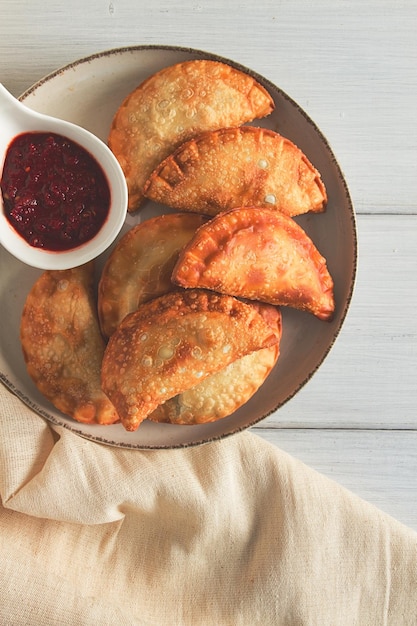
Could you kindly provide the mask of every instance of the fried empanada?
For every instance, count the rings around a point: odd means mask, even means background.
[[[303,229],[291,218],[275,210],[260,208],[238,208],[219,214],[198,229],[195,235],[182,251],[173,272],[172,281],[184,288],[203,288],[231,295],[273,304],[290,306],[310,312],[322,320],[331,320],[334,310],[333,280],[327,268],[326,261]]]
[[[194,386],[208,376],[248,353],[274,345],[279,341],[276,333],[255,307],[231,297],[202,290],[188,290],[169,293],[144,304],[125,318],[111,337],[106,349],[102,366],[102,387],[116,407],[124,428],[129,431],[135,431],[140,424],[160,404]]]
[[[145,185],[144,194],[150,199],[176,209],[203,213],[212,216],[228,209],[247,206],[274,208],[290,216],[323,211],[327,199],[326,190],[319,173],[299,148],[290,141],[272,130],[247,126],[236,128],[227,128],[206,133],[183,144],[156,168]]]
[[[119,161],[126,177],[129,193],[128,211],[136,211],[143,201],[143,185],[156,166],[180,144],[201,132],[229,126],[237,126],[269,114],[274,108],[273,100],[264,87],[249,75],[224,63],[208,60],[191,60],[168,67],[154,74],[144,81],[124,100],[114,116],[108,140],[109,146]]]
[[[139,305],[151,299],[166,293],[175,287],[171,281],[171,275],[180,250],[191,238],[197,229],[206,219],[200,215],[188,213],[168,214],[152,218],[137,225],[124,235],[113,250],[104,267],[99,284],[98,293],[98,312],[102,333],[106,338],[110,337],[125,316],[137,309]]]
[[[92,262],[74,269],[55,271],[45,271],[35,283],[28,295],[22,313],[20,329],[21,342],[28,373],[42,394],[59,410],[80,422],[88,423],[111,424],[119,421],[116,410],[101,388],[100,374],[105,345],[100,333],[93,294],[94,264]]]
[[[198,424],[211,422],[230,415],[249,400],[256,393],[267,377],[276,363],[279,355],[279,342],[273,346],[250,353],[239,359],[212,375],[194,387],[168,400],[149,415],[149,420],[184,425]],[[281,315],[278,308],[273,307],[274,311],[268,312],[269,323],[274,324],[277,336],[281,338]]]
[[[237,360],[218,372],[208,377],[200,384],[168,400],[149,415],[151,421],[185,425],[208,423],[229,416],[250,399],[263,383],[275,364],[278,356],[278,346],[273,346],[249,354]]]

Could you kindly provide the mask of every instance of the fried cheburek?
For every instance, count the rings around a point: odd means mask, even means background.
[[[296,216],[310,211],[315,212],[323,211],[327,198],[325,187],[319,173],[299,148],[286,138],[271,130],[249,126],[244,126],[237,128],[227,128],[205,133],[184,143],[156,167],[144,187],[144,193],[147,198],[178,210],[197,212],[212,216],[228,209],[247,206],[274,208],[290,216]]]
[[[101,389],[100,374],[105,345],[99,329],[93,293],[94,264],[91,262],[75,269],[55,271],[45,271],[35,283],[28,295],[22,313],[20,329],[20,338],[28,373],[41,393],[59,410],[80,422],[88,423],[111,424],[120,420],[113,405]]]
[[[185,391],[236,360],[254,351],[274,345],[280,341],[276,333],[255,306],[239,301],[233,297],[200,290],[189,290],[169,293],[141,305],[137,310],[126,317],[111,337],[105,351],[102,366],[102,387],[115,406],[125,429],[132,432],[163,402]]]
[[[303,229],[291,218],[275,210],[259,208],[238,208],[219,214],[200,227],[181,253],[172,274],[172,281],[183,288],[203,288],[235,296],[277,305],[290,306],[310,312],[322,320],[331,320],[335,308],[332,279],[327,268],[326,261]]]
[[[180,394],[160,405],[148,417],[150,421],[183,425],[201,424],[216,421],[230,415],[250,399],[263,383],[274,366],[278,357],[278,346],[273,346],[249,354],[235,361],[220,371],[206,378],[203,382]]]
[[[107,143],[118,160],[126,176],[129,194],[128,211],[136,211],[143,202],[143,187],[147,179],[156,166],[180,144],[201,132],[229,126],[237,126],[269,114],[274,108],[273,100],[264,87],[249,75],[225,63],[209,60],[190,60],[164,68],[143,81],[122,103],[114,116]]]
[[[153,421],[185,425],[200,424],[215,421],[231,414],[244,404],[255,394],[266,379],[278,360],[280,344],[276,342],[273,346],[261,349],[246,355],[206,378],[200,383],[160,405],[147,418]],[[278,308],[262,304],[260,310],[280,339],[282,331],[280,312]]]
[[[175,288],[171,281],[171,274],[181,249],[191,239],[198,227],[204,223],[205,219],[202,215],[188,213],[160,215],[147,220],[130,229],[119,241],[108,258],[101,275],[98,291],[98,312],[101,329],[105,338],[109,338],[126,315],[137,309],[139,305],[155,297],[162,295]]]

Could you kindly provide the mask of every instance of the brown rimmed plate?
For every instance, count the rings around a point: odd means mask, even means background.
[[[124,97],[148,76],[166,66],[186,60],[204,58],[222,61],[251,74],[268,89],[275,102],[275,111],[265,119],[255,123],[279,132],[293,141],[320,171],[328,193],[328,204],[325,213],[296,217],[326,259],[335,284],[336,314],[331,323],[319,321],[310,314],[283,308],[283,336],[279,361],[265,383],[246,405],[227,418],[206,425],[184,426],[144,422],[135,433],[127,433],[121,425],[101,426],[80,424],[62,414],[43,398],[27,375],[19,340],[20,315],[27,294],[40,272],[21,263],[0,246],[0,380],[38,414],[55,424],[60,425],[87,439],[114,446],[137,449],[168,449],[200,444],[222,438],[252,426],[271,414],[292,398],[312,377],[328,354],[340,331],[350,305],[356,273],[357,243],[355,216],[347,185],[336,159],[326,139],[308,115],[282,90],[258,74],[228,59],[199,50],[168,46],[136,46],[110,50],[81,59],[54,72],[35,84],[20,97],[26,104],[38,111],[66,119],[83,126],[106,141],[113,115]],[[162,212],[162,207],[148,202],[140,213],[128,216],[121,235],[138,222]],[[106,252],[100,259],[99,267],[106,257]]]

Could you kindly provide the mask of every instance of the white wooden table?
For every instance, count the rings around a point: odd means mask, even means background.
[[[336,344],[319,371],[294,399],[254,429],[259,435],[342,484],[417,531],[417,182],[417,45],[416,40],[417,4],[411,0],[344,0],[259,0],[252,2],[245,0],[154,0],[148,3],[141,0],[46,0],[0,0],[0,81],[16,96],[46,74],[81,57],[107,49],[138,44],[164,44],[186,46],[213,52],[252,68],[286,91],[315,121],[329,141],[346,177],[356,209],[359,241],[359,266],[356,288],[348,317]]]

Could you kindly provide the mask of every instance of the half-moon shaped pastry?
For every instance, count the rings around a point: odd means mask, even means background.
[[[208,423],[229,416],[250,399],[260,387],[270,373],[278,358],[278,346],[272,346],[247,355],[237,360],[218,372],[208,377],[201,383],[158,406],[156,410],[149,415],[151,421],[185,425]]]
[[[255,307],[231,297],[200,290],[172,292],[141,305],[139,309],[126,317],[111,337],[106,349],[102,366],[102,387],[116,407],[124,428],[128,431],[135,431],[144,419],[162,403],[194,386],[208,376],[225,367],[230,363],[250,352],[274,345],[279,341],[276,333]]]
[[[331,320],[334,310],[333,280],[327,268],[326,261],[302,228],[291,218],[275,210],[259,208],[238,208],[219,214],[198,229],[195,235],[182,251],[173,272],[172,279],[177,285],[187,288],[203,288],[235,296],[277,305],[291,306],[311,313],[323,320]]]
[[[139,305],[151,299],[164,294],[175,288],[171,281],[171,274],[181,249],[191,239],[198,227],[204,223],[205,219],[202,215],[187,213],[158,216],[145,221],[132,228],[120,239],[110,255],[103,269],[98,290],[98,312],[102,333],[106,338],[110,337],[125,316],[137,309]]]
[[[274,208],[290,216],[323,211],[327,200],[326,190],[319,173],[299,148],[289,140],[272,130],[247,126],[236,128],[227,128],[206,133],[184,143],[156,168],[145,185],[144,193],[150,199],[176,209],[198,212],[212,216],[228,209],[247,206]]]
[[[109,146],[119,161],[126,177],[129,193],[128,211],[135,211],[143,201],[143,185],[156,166],[180,144],[201,132],[229,126],[237,126],[257,118],[267,116],[274,108],[273,100],[266,90],[251,76],[224,63],[208,60],[191,60],[168,67],[154,74],[144,81],[124,100],[114,116],[108,140]]]
[[[111,424],[119,421],[116,410],[101,388],[100,374],[101,364],[105,346],[99,328],[93,293],[93,281],[94,267],[92,262],[74,269],[57,271],[45,271],[35,283],[28,295],[22,313],[20,331],[21,343],[28,373],[42,394],[59,410],[80,422],[88,423]]]
[[[212,375],[207,377],[200,383],[160,405],[148,417],[152,421],[186,425],[206,423],[214,421],[230,415],[249,400],[256,393],[268,376],[279,358],[279,343],[272,346],[250,353],[239,359]],[[275,324],[277,335],[281,337],[281,316],[278,308],[274,307],[275,313]]]

